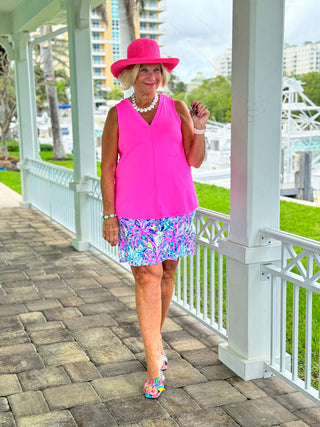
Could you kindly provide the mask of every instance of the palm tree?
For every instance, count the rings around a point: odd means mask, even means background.
[[[57,89],[55,85],[55,78],[52,49],[50,39],[45,43],[41,43],[40,48],[41,64],[45,77],[45,87],[47,95],[49,107],[49,115],[51,120],[51,124],[53,140],[53,159],[57,160],[61,160],[66,157],[64,147],[62,141],[58,108],[58,102]],[[41,36],[52,32],[52,27],[48,25],[49,26],[40,26],[40,32]]]
[[[1,141],[0,151],[4,156],[5,161],[9,158],[9,153],[7,145],[7,134],[9,130],[10,124],[13,118],[16,114],[16,100],[14,88],[14,74],[10,63],[7,58],[7,55],[4,49],[0,45],[0,135],[2,142]]]
[[[119,0],[119,9],[125,9],[126,17],[129,30],[130,36],[131,41],[135,41],[136,37],[134,21],[134,11],[136,4],[140,10],[144,10],[145,0]],[[107,27],[108,25],[108,20],[105,2],[96,7],[97,12],[101,18],[104,22]]]
[[[49,40],[45,46],[42,42],[40,46],[40,51],[42,66],[45,76],[45,86],[48,99],[49,109],[49,114],[51,119],[51,123],[53,138],[53,158],[58,160],[65,158],[65,151],[62,142],[58,110],[57,89],[54,83],[55,79],[52,50],[50,41]],[[143,11],[145,3],[145,0],[119,0],[119,7],[125,10],[131,41],[135,40],[134,9],[137,4]],[[108,25],[108,19],[105,2],[95,8],[96,10],[107,27]],[[40,30],[42,36],[52,31],[51,26],[42,26]]]

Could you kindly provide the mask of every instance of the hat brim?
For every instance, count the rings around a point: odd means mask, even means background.
[[[169,72],[173,70],[178,64],[180,60],[177,58],[149,58],[145,57],[147,58],[135,58],[119,60],[115,62],[115,63],[111,65],[111,73],[112,73],[114,77],[118,78],[119,74],[126,68],[130,65],[143,64],[147,64],[160,63],[164,65],[168,71]]]

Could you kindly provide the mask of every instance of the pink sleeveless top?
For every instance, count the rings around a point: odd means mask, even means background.
[[[116,171],[115,192],[115,208],[118,216],[135,219],[157,219],[183,215],[193,212],[198,205],[197,199],[192,179],[190,167],[187,162],[183,147],[180,119],[175,109],[174,100],[164,95],[160,95],[157,111],[150,126],[133,107],[128,98],[122,100],[116,107],[118,116],[119,134],[118,148],[119,154],[119,159]]]

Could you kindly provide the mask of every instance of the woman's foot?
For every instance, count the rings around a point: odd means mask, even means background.
[[[162,356],[163,360],[162,362],[161,371],[163,371],[167,370],[168,362],[168,360],[167,355],[166,355],[162,345],[162,336],[160,336],[160,352]]]
[[[163,361],[161,369],[161,371],[163,371],[167,370],[168,364],[168,358],[166,354],[163,354],[162,357],[163,357]]]
[[[165,352],[162,345],[162,337],[160,334],[160,343],[159,347],[161,355],[164,355],[165,353]]]
[[[154,399],[159,397],[164,389],[164,385],[163,381],[161,377],[149,380],[145,383],[144,388],[145,397]]]
[[[159,352],[156,356],[150,357],[146,357],[147,369],[147,380],[161,377],[161,370],[163,363],[163,357]]]

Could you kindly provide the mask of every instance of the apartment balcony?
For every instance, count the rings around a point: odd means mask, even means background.
[[[97,74],[93,73],[92,76],[93,80],[105,80],[107,77],[107,75],[103,73],[99,74]]]
[[[140,27],[140,35],[144,36],[148,36],[153,35],[160,36],[165,34],[165,31],[160,29],[151,29],[145,28],[147,29],[142,28],[142,30]]]
[[[157,6],[152,6],[147,3],[145,5],[144,9],[145,11],[149,11],[164,12],[166,10],[166,6],[165,2],[158,2]]]
[[[106,27],[105,27],[101,25],[91,25],[91,30],[94,31],[98,32],[102,32],[106,31]]]
[[[140,22],[150,23],[161,24],[165,23],[166,19],[164,17],[158,18],[152,18],[144,17],[140,17]]]
[[[92,37],[91,35],[91,43],[94,44],[105,44],[110,42],[106,40],[99,37]]]
[[[94,71],[92,76],[94,80],[105,80],[106,78],[106,74],[104,73],[96,73]]]
[[[107,53],[103,50],[94,50],[94,48],[92,51],[92,55],[95,56],[105,56],[106,54]]]
[[[105,62],[98,62],[94,61],[92,62],[92,66],[95,70],[97,68],[99,69],[104,68],[108,67],[107,66]]]

